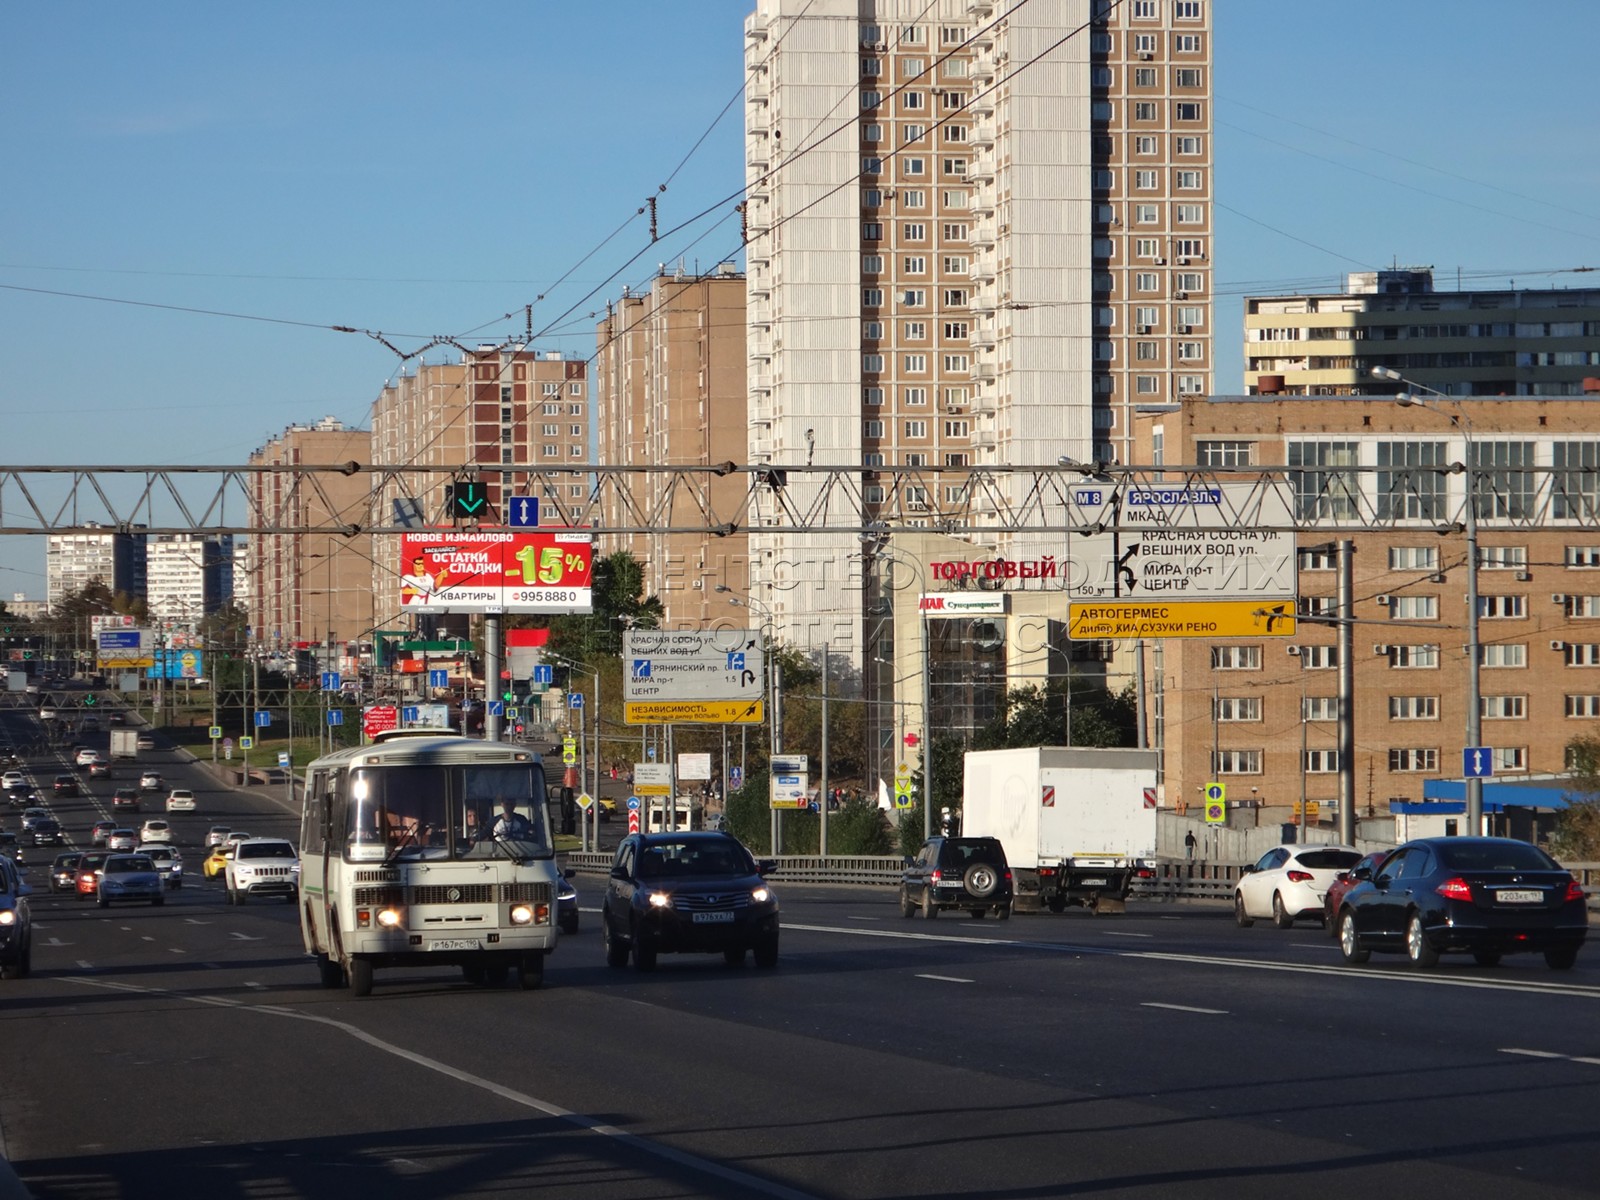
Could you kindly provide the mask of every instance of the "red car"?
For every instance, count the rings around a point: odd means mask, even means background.
[[[78,861],[74,884],[74,892],[81,898],[96,898],[98,894],[98,880],[101,867],[109,856],[108,852],[92,851],[82,854]]]
[[[1337,874],[1327,889],[1324,902],[1324,925],[1330,937],[1337,938],[1338,934],[1335,917],[1346,893],[1359,882],[1355,877],[1355,871],[1365,867],[1375,874],[1383,861],[1392,853],[1393,849],[1368,853],[1353,866]]]

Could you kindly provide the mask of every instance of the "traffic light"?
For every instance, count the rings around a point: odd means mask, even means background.
[[[83,704],[87,707],[93,707],[98,702],[94,692],[90,691],[84,695]]]
[[[450,515],[456,519],[479,520],[486,514],[487,504],[487,490],[484,481],[475,479],[458,480],[447,487]]]

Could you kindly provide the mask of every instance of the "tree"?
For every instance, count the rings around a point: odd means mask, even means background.
[[[1567,808],[1558,813],[1550,842],[1550,850],[1556,857],[1569,861],[1600,861],[1600,737],[1584,736],[1570,740],[1566,747],[1574,790],[1566,795]]]
[[[617,658],[622,652],[624,631],[627,627],[658,628],[665,611],[658,596],[644,596],[644,574],[642,565],[628,551],[618,551],[595,561],[592,574],[592,610],[589,614],[552,617],[548,619],[551,650],[556,654],[591,665],[603,658]]]

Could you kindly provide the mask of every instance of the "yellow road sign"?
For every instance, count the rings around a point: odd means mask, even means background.
[[[1306,801],[1304,807],[1305,811],[1304,815],[1307,820],[1318,820],[1320,816],[1320,801]],[[1295,801],[1292,806],[1294,818],[1299,818],[1301,814],[1301,802]]]
[[[736,724],[760,724],[764,719],[764,704],[758,699],[730,701],[721,700],[647,701],[624,702],[624,719],[627,724],[681,723]]]
[[[1205,805],[1204,819],[1207,824],[1220,824],[1226,822],[1226,801],[1208,801]]]
[[[1296,632],[1295,601],[1291,599],[1249,600],[1119,600],[1069,603],[1069,639],[1092,640],[1136,637],[1161,638],[1253,637],[1258,636],[1287,637]]]

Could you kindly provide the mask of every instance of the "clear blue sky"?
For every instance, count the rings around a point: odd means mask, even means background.
[[[358,426],[401,360],[372,336],[330,332],[334,324],[375,332],[408,353],[442,333],[473,345],[523,328],[522,306],[533,302],[537,347],[592,354],[595,310],[666,261],[707,268],[739,247],[731,204],[742,181],[742,26],[747,0],[418,4],[397,0],[254,4],[64,2],[8,5],[0,52],[0,411],[0,464],[236,464],[288,424],[333,415]],[[1586,284],[1591,276],[1555,273],[1600,263],[1600,169],[1590,80],[1600,9],[1592,0],[1215,0],[1217,391],[1240,391],[1239,297],[1247,292],[1335,287],[1346,270],[1421,263],[1485,286]],[[0,595],[43,596],[43,539],[0,539]],[[661,184],[661,231],[714,211],[653,245],[637,210]]]

